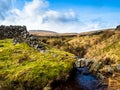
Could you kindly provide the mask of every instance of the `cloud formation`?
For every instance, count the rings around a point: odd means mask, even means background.
[[[13,1],[11,0],[1,0],[0,3],[0,20],[4,20],[5,18],[4,14],[5,15],[6,15],[8,10],[12,8],[11,7]]]
[[[0,0],[0,24],[9,25],[26,25],[29,31],[30,30],[34,30],[38,29],[43,30],[52,30],[58,32],[81,32],[85,31],[94,30],[102,28],[102,25],[100,25],[100,22],[96,22],[100,20],[96,20],[99,18],[89,21],[84,21],[84,20],[80,18],[79,14],[76,14],[74,10],[70,9],[66,11],[59,11],[50,9],[49,6],[50,3],[48,1],[44,0],[34,0],[30,2],[26,2],[22,10],[15,7],[12,7],[12,3],[13,5],[15,1],[17,2],[17,0],[4,0]]]

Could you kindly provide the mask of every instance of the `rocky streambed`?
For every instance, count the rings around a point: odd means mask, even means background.
[[[67,81],[63,83],[58,85],[58,86],[53,89],[56,90],[108,90],[108,81],[107,81],[109,77],[111,77],[114,72],[115,68],[114,68],[110,65],[105,65],[104,62],[96,62],[92,60],[82,58],[80,59],[79,59],[75,62],[74,69],[71,73],[69,79]]]
[[[103,84],[101,81],[101,79],[90,73],[88,69],[85,67],[81,68],[77,68],[76,72],[75,77],[74,77],[79,86],[83,88],[80,90],[107,90],[107,84]]]
[[[100,80],[95,76],[90,73],[89,72],[87,68],[85,67],[83,68],[77,68],[76,74],[75,79],[76,77],[76,80],[81,87],[83,87],[83,90],[95,90],[96,89],[98,84],[99,84]]]
[[[56,90],[107,90],[107,86],[108,88],[107,84],[102,83],[100,78],[97,77],[89,72],[89,70],[85,67],[81,68],[76,68],[71,74],[68,80],[64,83],[60,85],[59,85],[55,88],[53,89]]]

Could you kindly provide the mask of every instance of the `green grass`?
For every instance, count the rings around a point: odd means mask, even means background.
[[[41,89],[46,86],[47,83],[51,80],[60,78],[68,74],[73,67],[73,63],[75,59],[72,57],[75,55],[66,52],[55,49],[51,49],[47,52],[45,53],[41,53],[29,47],[27,44],[23,43],[15,45],[13,45],[13,43],[11,39],[8,39],[4,40],[0,40],[0,89],[7,90],[15,90],[34,89]]]

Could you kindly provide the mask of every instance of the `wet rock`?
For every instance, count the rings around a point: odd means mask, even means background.
[[[79,72],[88,75],[86,74],[93,73],[91,74],[95,75],[100,78],[103,79],[110,77],[111,77],[114,72],[114,68],[110,65],[103,64],[105,63],[103,62],[99,61],[93,62],[95,61],[87,59],[83,58],[80,58],[82,59],[78,59],[75,63],[75,66]],[[116,68],[118,70],[120,70],[120,65],[117,65]],[[82,70],[82,68],[87,68],[87,70]]]
[[[88,62],[88,64],[86,66],[88,69],[89,70],[94,62],[92,61]]]
[[[90,68],[93,63],[93,61],[88,59],[82,58],[80,59],[78,59],[75,63],[76,67],[81,67],[79,68],[84,67]]]
[[[80,66],[80,60],[77,60],[75,63],[75,67],[79,68]]]
[[[98,72],[96,76],[102,80],[106,79],[105,78],[105,76],[103,74],[99,73]]]
[[[81,67],[85,67],[86,65],[86,61],[85,60],[81,60],[81,64],[80,62]]]
[[[90,68],[89,71],[92,72],[93,72],[95,67],[96,67],[97,63],[98,62],[94,62]]]
[[[85,67],[86,65],[86,61],[85,60],[87,59],[83,58],[80,58],[82,59],[78,59],[79,64],[80,62],[80,67]]]
[[[87,66],[91,60],[87,59],[85,61],[85,66]]]
[[[97,85],[95,90],[108,90],[108,84],[103,82],[104,81],[100,81]]]

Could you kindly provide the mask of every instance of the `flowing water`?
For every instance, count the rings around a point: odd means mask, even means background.
[[[76,71],[75,79],[79,85],[81,87],[82,87],[83,90],[95,90],[96,89],[98,84],[99,84],[99,79],[93,75],[89,73],[90,72],[86,69],[88,68],[83,67],[85,68],[77,68],[77,73]]]
[[[75,70],[74,74],[72,74],[68,81],[65,83],[63,83],[65,84],[59,87],[61,88],[58,89],[58,88],[54,90],[107,90],[108,89],[101,89],[101,87],[98,88],[97,86],[100,82],[100,80],[95,76],[90,73],[89,72],[86,67],[82,68],[77,68],[77,70]]]

